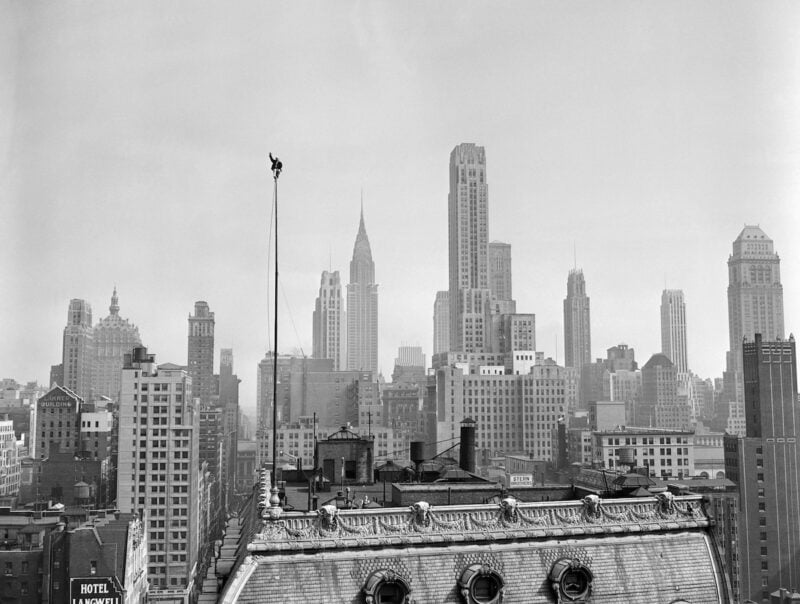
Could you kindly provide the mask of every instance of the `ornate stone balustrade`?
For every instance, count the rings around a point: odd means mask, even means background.
[[[396,545],[494,541],[606,534],[654,532],[707,527],[712,523],[702,504],[703,498],[698,495],[677,497],[664,492],[656,497],[603,500],[592,494],[578,501],[523,503],[511,498],[504,499],[499,505],[432,506],[425,502],[419,502],[407,508],[338,510],[333,506],[324,506],[315,512],[303,513],[284,513],[279,520],[270,520],[267,512],[263,513],[262,528],[248,547],[251,553]]]

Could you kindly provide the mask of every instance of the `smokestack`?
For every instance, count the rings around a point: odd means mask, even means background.
[[[475,428],[476,422],[470,418],[466,418],[461,422],[460,441],[460,467],[467,472],[474,473],[476,468],[475,465]]]

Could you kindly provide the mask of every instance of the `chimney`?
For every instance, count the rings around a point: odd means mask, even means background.
[[[470,418],[466,418],[461,422],[460,441],[460,456],[459,465],[465,472],[475,473],[475,428],[476,422]]]

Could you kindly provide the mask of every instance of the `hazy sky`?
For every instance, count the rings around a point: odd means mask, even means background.
[[[721,376],[727,344],[727,261],[733,241],[745,223],[761,224],[782,257],[786,331],[800,331],[800,110],[800,3],[792,2],[258,2],[2,2],[0,12],[0,251],[0,377],[47,382],[50,365],[60,362],[62,333],[71,297],[90,301],[95,321],[107,315],[112,288],[118,286],[122,316],[132,319],[158,362],[186,363],[187,317],[200,298],[216,313],[216,347],[233,347],[244,407],[254,405],[256,364],[269,346],[267,236],[272,191],[266,156],[277,152],[285,166],[280,182],[281,352],[311,351],[311,316],[322,270],[339,269],[346,281],[357,229],[361,192],[379,287],[380,365],[388,378],[399,344],[421,345],[430,360],[434,293],[447,287],[448,154],[457,143],[473,142],[486,147],[490,238],[512,244],[514,294],[520,311],[536,313],[538,348],[563,363],[563,301],[574,248],[591,298],[593,357],[619,342],[634,347],[641,363],[660,350],[659,303],[663,287],[683,289],[687,305],[689,366],[701,376]]]

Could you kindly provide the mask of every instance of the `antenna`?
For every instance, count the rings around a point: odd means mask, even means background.
[[[573,241],[573,256],[574,270],[577,270],[576,249],[576,243],[577,242]]]

